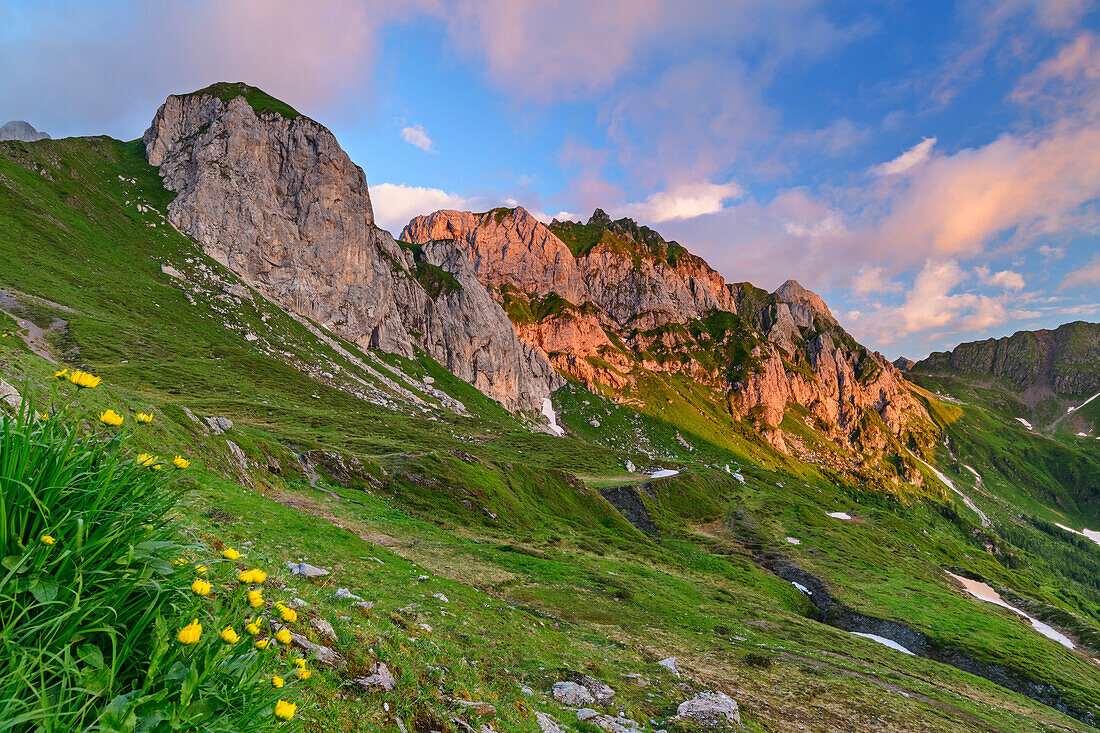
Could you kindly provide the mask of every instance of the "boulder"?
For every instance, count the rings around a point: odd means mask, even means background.
[[[551,689],[553,696],[564,705],[577,708],[581,708],[594,704],[596,700],[595,696],[585,687],[574,682],[568,681],[562,681],[554,684]]]
[[[615,690],[611,688],[596,678],[587,675],[582,678],[582,684],[593,696],[598,703],[605,706],[609,704],[615,695]]]
[[[322,577],[328,575],[329,571],[312,565],[307,563],[301,563],[287,562],[287,566],[293,574],[302,576],[308,578]]]
[[[679,679],[680,674],[676,666],[676,657],[668,657],[670,658],[663,659],[657,662],[657,664],[669,670],[675,676]]]
[[[315,644],[304,636],[291,632],[292,645],[304,651],[314,659],[319,665],[327,667],[334,668],[346,666],[346,662],[340,654],[329,648],[324,646]]]
[[[312,618],[310,622],[311,627],[320,635],[325,637],[331,641],[335,641],[337,637],[335,631],[329,622],[320,618]]]
[[[395,680],[385,664],[379,661],[375,667],[374,673],[357,679],[353,682],[364,689],[379,688],[385,691],[393,691],[396,686]]]
[[[705,728],[718,729],[729,727],[734,724],[741,725],[738,703],[723,692],[701,692],[678,706],[676,718],[693,722]]]

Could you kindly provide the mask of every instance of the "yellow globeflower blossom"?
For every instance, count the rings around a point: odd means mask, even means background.
[[[294,658],[294,664],[300,669],[305,669],[307,665],[307,659],[300,657]]]
[[[276,717],[287,722],[294,717],[297,705],[284,700],[279,700],[276,704],[274,713]]]
[[[265,649],[269,646],[270,640],[268,639],[260,639],[254,642],[254,646],[259,649]]]
[[[198,623],[197,619],[193,619],[193,621],[182,629],[177,635],[177,640],[183,644],[192,644],[196,643],[200,640],[202,632],[202,626]]]
[[[209,594],[212,588],[212,584],[197,578],[192,584],[191,587],[192,592],[200,596],[205,596]]]
[[[259,590],[253,590],[248,592],[247,596],[250,607],[259,608],[264,604],[264,600],[262,596],[262,592]]]
[[[289,645],[292,640],[289,630],[284,628],[276,633],[275,637],[278,642],[285,645]]]
[[[258,624],[253,622],[246,625],[245,629],[248,634],[254,636],[260,632],[260,628]]]
[[[160,470],[162,469],[162,465],[160,464],[156,464],[149,467],[153,470]]]
[[[190,460],[186,459],[179,455],[176,455],[173,460],[173,464],[178,468],[183,469],[187,468],[190,464]]]
[[[101,378],[79,370],[69,373],[67,379],[79,388],[91,388],[95,387],[101,382]]]
[[[284,686],[284,682],[283,678],[277,676],[273,676],[271,680],[272,686],[276,688],[281,688]]]
[[[138,412],[140,413],[136,413],[135,418],[136,422],[141,423],[147,424],[152,422],[154,416],[151,414]]]
[[[56,542],[55,538],[47,534],[43,534],[40,538],[41,542],[46,545],[52,545]]]
[[[197,565],[194,569],[197,574],[201,575],[205,575],[207,571],[206,567],[202,565]]]
[[[69,374],[67,367],[66,369],[55,371],[54,378],[59,380],[63,380],[68,378]]]
[[[112,409],[109,409],[104,412],[99,414],[99,420],[108,425],[116,427],[122,424],[124,418]]]
[[[158,460],[157,456],[146,453],[142,453],[136,459],[139,464],[143,466],[152,466]]]
[[[221,632],[220,637],[222,641],[228,644],[236,644],[239,640],[239,636],[231,626],[228,626]]]
[[[39,421],[48,421],[50,417],[49,412],[36,412],[36,416]]]
[[[252,584],[254,583],[252,570],[246,570],[241,572],[238,576],[238,580],[243,584]]]
[[[302,680],[307,679],[311,676],[311,670],[302,668],[295,672],[295,677]]]
[[[224,558],[229,560],[234,561],[240,558],[240,553],[232,548],[226,548],[221,554]]]
[[[283,606],[280,610],[280,616],[283,621],[289,623],[297,622],[297,614],[295,610]]]

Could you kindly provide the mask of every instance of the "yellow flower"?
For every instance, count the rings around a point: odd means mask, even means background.
[[[308,679],[311,675],[311,670],[307,669],[300,669],[295,672],[295,676],[299,679]]]
[[[248,584],[261,584],[266,580],[267,574],[263,571],[259,569],[252,569],[250,570],[243,571],[239,574],[238,579],[241,583]]]
[[[40,538],[41,542],[46,545],[52,545],[56,542],[55,538],[47,534],[43,534]]]
[[[228,626],[221,632],[220,637],[222,641],[228,644],[236,644],[239,640],[239,636],[231,626]]]
[[[202,626],[197,622],[196,618],[191,623],[182,629],[177,635],[177,640],[183,644],[193,644],[199,642],[202,632]]]
[[[243,584],[253,584],[253,570],[246,570],[241,572],[238,576],[238,580]]]
[[[259,649],[266,649],[271,641],[267,639],[260,639],[254,642],[254,646]]]
[[[160,464],[156,464],[149,467],[153,470],[160,470],[162,469],[162,465]]]
[[[272,686],[276,688],[281,688],[284,686],[284,682],[283,678],[277,676],[273,676],[271,680]]]
[[[300,657],[294,659],[295,666],[301,669],[305,669],[307,665],[307,659]]]
[[[147,424],[152,422],[154,416],[151,414],[138,412],[140,413],[136,413],[135,418],[136,422],[141,423]]]
[[[201,575],[205,575],[207,571],[207,567],[200,565],[199,565],[194,568],[195,572]]]
[[[39,421],[48,421],[50,417],[49,412],[36,412],[36,416]]]
[[[197,578],[192,584],[191,587],[192,592],[200,596],[205,596],[209,594],[212,588],[212,584]]]
[[[116,427],[122,424],[124,418],[112,409],[109,409],[104,412],[99,414],[99,420],[108,425]]]
[[[182,566],[187,564],[188,560],[182,557],[176,559],[173,563],[174,565],[178,566]]]
[[[57,371],[55,371],[54,378],[59,380],[63,380],[68,378],[69,374],[68,373],[68,368]]]
[[[178,468],[183,469],[187,468],[190,464],[190,460],[186,459],[177,454],[173,460],[173,464]]]
[[[280,613],[282,620],[288,623],[292,623],[297,621],[297,614],[295,610],[284,607]]]
[[[289,645],[292,640],[289,630],[284,628],[277,632],[275,636],[276,640],[280,643],[285,645]]]
[[[68,380],[79,388],[91,388],[95,387],[101,382],[101,378],[79,370],[76,370],[68,374]]]
[[[260,631],[260,626],[256,623],[250,623],[246,625],[245,629],[248,634],[253,636],[257,635]]]
[[[226,548],[221,554],[224,558],[229,560],[234,561],[240,558],[240,553],[232,548]]]
[[[276,704],[274,713],[276,717],[282,720],[288,721],[293,718],[296,710],[296,704],[288,702],[284,700],[279,700]]]
[[[136,459],[139,464],[143,466],[151,466],[158,460],[157,456],[146,453],[142,453]]]
[[[249,605],[254,608],[258,608],[263,605],[264,601],[260,590],[251,590],[247,594]]]

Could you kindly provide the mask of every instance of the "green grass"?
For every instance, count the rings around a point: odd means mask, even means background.
[[[349,668],[312,677],[301,713],[308,731],[337,731],[360,725],[396,730],[396,717],[417,729],[443,729],[458,712],[457,696],[494,703],[497,731],[534,730],[533,709],[573,721],[544,691],[569,672],[593,673],[614,686],[628,715],[665,725],[686,693],[653,662],[675,654],[695,689],[717,686],[737,694],[751,730],[784,731],[796,723],[868,730],[859,720],[881,717],[896,729],[1041,731],[1048,726],[1083,729],[1065,716],[950,667],[899,654],[815,622],[807,598],[754,561],[759,548],[785,553],[829,583],[838,598],[855,609],[912,625],[983,659],[996,659],[1052,683],[1078,704],[1094,705],[1100,670],[1038,635],[1011,615],[972,600],[946,585],[943,567],[964,568],[1095,629],[1100,620],[1088,583],[1072,573],[1095,561],[1088,550],[1023,519],[1086,521],[1091,504],[1084,453],[1039,436],[1024,437],[995,412],[928,401],[960,465],[938,448],[935,461],[1004,529],[991,555],[980,532],[931,486],[894,495],[775,452],[746,423],[734,420],[711,388],[680,375],[647,374],[626,395],[599,395],[572,384],[554,395],[568,439],[539,433],[430,359],[366,353],[333,336],[337,344],[409,390],[426,376],[466,405],[469,417],[432,405],[422,410],[262,298],[233,295],[240,283],[159,217],[170,198],[137,145],[98,138],[0,146],[0,280],[37,322],[68,321],[50,340],[55,353],[106,378],[90,397],[90,409],[154,410],[155,423],[134,438],[133,449],[195,457],[187,478],[194,495],[173,519],[198,542],[254,542],[249,554],[274,569],[300,557],[333,570],[325,580],[305,581],[281,571],[271,575],[335,626]],[[625,460],[641,468],[680,467],[681,476],[649,483],[643,498],[661,535],[651,539],[632,527],[596,489],[629,480]],[[44,381],[56,368],[28,351],[19,336],[0,334],[0,369],[8,381]],[[389,695],[342,686],[380,660],[393,668],[399,689]],[[747,323],[716,317],[691,326],[687,336],[734,343]],[[367,614],[332,598],[342,586],[377,603]],[[191,420],[184,407],[200,418],[220,415],[236,423],[221,437]],[[800,412],[787,427],[806,441],[818,440]],[[318,468],[319,487],[310,487],[299,453]],[[751,652],[774,660],[767,669],[744,662]],[[986,477],[979,494],[962,461]],[[860,520],[847,524],[825,514],[851,510]],[[185,282],[161,273],[161,263],[182,271]],[[721,469],[727,464],[747,479],[745,486]],[[755,528],[729,521],[737,509]],[[137,200],[156,210],[138,213]]]
[[[294,119],[302,115],[286,103],[271,96],[259,89],[241,82],[234,83],[224,82],[218,82],[184,96],[190,96],[204,94],[209,94],[227,103],[235,98],[243,96],[257,114],[270,113],[275,113],[287,119]]]

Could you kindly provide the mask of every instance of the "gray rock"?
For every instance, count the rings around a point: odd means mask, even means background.
[[[473,701],[469,701],[458,698],[448,698],[449,701],[461,707],[472,714],[477,718],[485,720],[490,719],[497,714],[497,710],[492,704],[485,702]]]
[[[677,718],[694,722],[706,728],[719,729],[728,727],[734,724],[741,725],[738,704],[725,693],[708,691],[697,694],[692,698],[680,704],[677,709]]]
[[[19,392],[16,388],[4,381],[0,379],[0,402],[16,410],[20,405],[22,400]]]
[[[637,733],[640,729],[639,724],[632,720],[620,716],[598,715],[589,721],[602,729],[614,733]]]
[[[161,264],[161,271],[171,277],[181,280],[186,280],[185,276],[182,272],[170,265],[166,264]]]
[[[670,657],[659,661],[658,660],[657,664],[671,671],[673,675],[679,678],[680,674],[676,666],[676,657]]]
[[[597,710],[590,708],[582,708],[577,711],[577,716],[578,720],[587,720],[594,717],[598,716],[600,714]]]
[[[338,588],[334,593],[334,598],[347,599],[357,601],[363,601],[362,598],[350,592],[350,590],[346,588]]]
[[[592,695],[599,704],[605,706],[609,704],[615,695],[615,690],[599,680],[593,677],[585,675],[582,680],[582,684]]]
[[[437,599],[444,603],[449,603],[449,599],[442,593],[433,593],[432,597]]]
[[[168,207],[169,220],[180,230],[194,237],[209,255],[234,271],[250,286],[361,347],[376,348],[413,358],[420,347],[455,374],[510,409],[538,410],[552,390],[564,385],[543,351],[522,344],[500,304],[490,296],[466,254],[450,242],[424,243],[416,259],[375,223],[366,178],[326,128],[303,115],[290,119],[274,113],[257,114],[242,95],[226,101],[208,94],[170,95],[143,136],[148,162],[159,168],[165,187],[178,195]],[[440,268],[449,276],[439,287],[424,288],[421,275],[424,265]]]
[[[216,417],[206,417],[205,420],[215,435],[220,435],[224,432],[233,428],[233,421],[227,418],[214,416]]]
[[[377,662],[374,673],[368,676],[359,678],[353,681],[359,686],[366,689],[375,688],[379,688],[385,691],[393,691],[396,686],[395,680],[385,664],[381,662]]]
[[[375,603],[371,601],[357,601],[352,603],[352,606],[360,609],[366,611],[368,611],[372,609]]]
[[[595,428],[599,428],[601,424],[599,420],[595,419],[591,419],[590,421],[589,419],[589,425]]]
[[[597,701],[594,696],[586,687],[570,681],[561,681],[553,684],[551,691],[554,697],[564,705],[577,708],[582,708],[593,704]]]
[[[293,574],[302,576],[306,578],[313,578],[327,576],[329,571],[304,562],[298,563],[288,561],[287,566]]]
[[[319,634],[334,642],[337,638],[336,633],[330,623],[323,619],[319,618],[312,618],[310,622],[311,627]]]
[[[309,604],[304,600],[300,598],[293,598],[287,605],[293,608],[298,609],[307,607]]]
[[[6,123],[0,127],[0,141],[15,140],[15,141],[32,142],[51,138],[49,134],[37,130],[31,125],[25,121],[19,120],[14,120]]]
[[[302,635],[291,632],[292,642],[293,646],[303,650],[322,666],[334,668],[346,666],[346,662],[340,654],[325,646],[315,644]]]
[[[541,733],[565,733],[565,729],[562,728],[553,717],[543,712],[535,712],[535,716]]]

